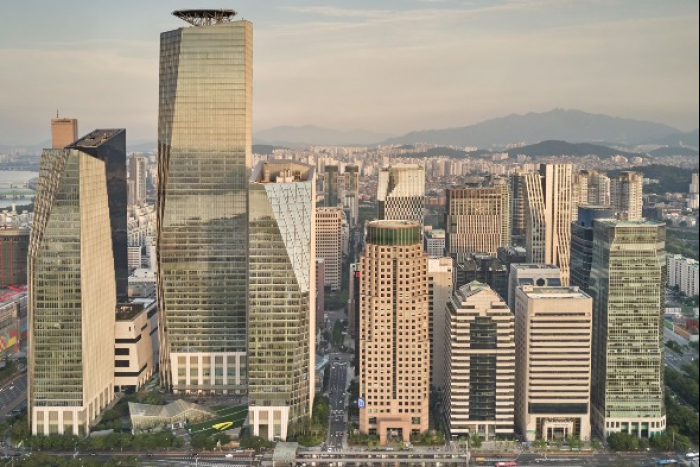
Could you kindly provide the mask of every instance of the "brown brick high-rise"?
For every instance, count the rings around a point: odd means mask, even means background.
[[[419,223],[406,221],[375,221],[368,224],[366,247],[360,258],[361,267],[359,344],[360,348],[360,398],[364,404],[360,409],[360,432],[378,435],[381,443],[386,444],[389,438],[399,438],[408,443],[411,435],[424,432],[428,429],[430,364],[428,322],[428,300],[427,257],[422,248],[422,231]]]

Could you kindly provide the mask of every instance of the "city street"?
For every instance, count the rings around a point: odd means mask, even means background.
[[[26,404],[27,373],[25,371],[12,381],[5,384],[0,388],[0,417],[11,414],[13,409],[20,408]]]
[[[341,361],[339,356],[335,354],[331,354],[331,363],[329,383],[329,399],[330,407],[329,426],[327,444],[327,449],[337,450],[341,450],[343,446],[343,442],[346,429],[345,420],[345,394],[347,387],[347,373],[348,363],[345,361]]]
[[[678,354],[670,349],[666,348],[665,351],[665,364],[677,371],[682,372],[681,367],[691,363],[698,358],[698,352],[694,350],[690,351],[685,351],[682,356]],[[687,341],[680,336],[674,333],[670,330],[664,327],[664,341],[672,340],[683,346],[687,344]]]

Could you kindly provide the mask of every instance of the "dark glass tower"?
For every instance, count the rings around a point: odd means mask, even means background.
[[[614,219],[615,217],[613,209],[609,207],[588,205],[578,207],[578,217],[576,221],[572,223],[571,260],[571,285],[577,286],[586,291],[589,289],[589,280],[590,276],[593,251],[593,225],[596,220],[605,219]]]
[[[187,10],[173,13],[193,25],[161,34],[160,59],[158,168],[159,174],[157,217],[158,221],[158,296],[160,319],[160,371],[163,384],[176,391],[228,394],[233,392],[242,393],[246,388],[248,187],[251,160],[252,73],[252,24],[246,21],[232,21],[235,12],[228,10]]]

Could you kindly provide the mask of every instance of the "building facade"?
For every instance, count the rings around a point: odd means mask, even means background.
[[[447,306],[444,340],[447,346],[444,361],[447,383],[443,400],[448,431],[451,438],[477,435],[486,440],[491,440],[498,436],[511,436],[514,432],[515,354],[514,317],[503,299],[484,283],[472,282],[456,291]]]
[[[445,256],[445,230],[441,229],[429,229],[424,234],[424,249],[431,258],[439,258]]]
[[[593,307],[591,298],[576,287],[541,287],[525,285],[516,290],[515,324],[516,342],[516,376],[515,419],[517,427],[525,440],[565,441],[569,436],[575,436],[582,440],[589,440],[591,434],[590,411],[591,363],[591,344]]]
[[[114,354],[115,310],[117,294],[108,193],[108,162],[75,147],[46,150],[42,154],[34,220],[28,256],[29,282],[28,412],[31,433],[35,435],[64,434],[86,435],[92,422],[114,397]],[[103,130],[104,144],[110,144],[110,139],[123,134],[123,130]]]
[[[343,176],[344,185],[343,186],[343,205],[346,211],[346,215],[349,226],[351,229],[355,228],[358,222],[359,210],[359,166],[353,164],[345,165]]]
[[[611,204],[616,212],[618,219],[622,220],[637,221],[642,220],[643,194],[644,175],[639,172],[626,171],[611,179]]]
[[[571,266],[570,284],[576,286],[584,290],[589,290],[589,285],[591,267],[593,252],[593,225],[598,220],[615,218],[614,211],[611,207],[588,205],[578,206],[576,220],[572,225]]]
[[[326,165],[324,169],[324,206],[329,207],[336,207],[339,205],[343,206],[343,192],[342,192],[344,183],[343,176],[338,165]]]
[[[27,256],[29,244],[30,229],[24,228],[12,228],[8,229],[0,229],[0,289],[11,285],[22,285],[27,283]]]
[[[595,303],[593,345],[593,377],[592,384],[593,422],[596,429],[605,436],[615,432],[623,432],[646,438],[666,430],[666,417],[664,399],[664,378],[663,316],[665,295],[665,224],[651,222],[600,220],[594,223],[593,255],[589,289]]]
[[[515,308],[516,289],[521,286],[530,285],[541,287],[547,286],[554,287],[562,285],[560,268],[554,265],[522,263],[511,264],[508,280],[508,303],[509,307],[513,312]]]
[[[78,139],[78,123],[77,119],[65,118],[59,118],[57,114],[57,118],[51,120],[52,149],[62,149]]]
[[[316,259],[314,253],[315,170],[312,166],[290,161],[269,161],[258,163],[250,178],[249,275],[248,363],[249,367],[248,382],[249,419],[252,434],[271,440],[286,439],[288,426],[310,416],[313,403],[315,375],[315,277]]]
[[[691,297],[700,294],[700,264],[695,260],[691,258],[686,258],[679,255],[672,255],[668,254],[666,258],[667,280],[668,287],[678,287],[679,292]]]
[[[425,171],[422,166],[411,164],[395,164],[390,167],[381,169],[378,176],[377,189],[377,204],[378,208],[377,219],[382,220],[405,220],[417,222],[422,226],[424,222],[425,190]]]
[[[146,182],[147,178],[146,165],[146,158],[142,156],[134,154],[129,159],[129,165],[128,176],[131,188],[128,205],[142,205],[146,203]]]
[[[120,391],[138,391],[152,376],[155,370],[157,346],[153,340],[157,340],[157,320],[153,319],[157,313],[157,305],[154,300],[146,304],[138,301],[124,304],[118,304],[116,313],[115,332],[115,338],[114,387]]]
[[[157,256],[158,296],[160,319],[160,369],[162,385],[177,392],[229,394],[245,392],[247,383],[247,300],[248,182],[251,166],[252,70],[252,23],[245,21],[232,21],[234,13],[224,10],[212,20],[199,10],[173,13],[193,25],[160,34],[160,81],[159,92]]]
[[[407,221],[375,221],[368,224],[365,249],[361,256],[360,325],[359,335],[360,355],[359,396],[364,407],[360,409],[360,432],[379,436],[381,445],[397,438],[408,443],[411,435],[422,433],[428,429],[430,360],[427,257],[422,249],[422,232],[420,223]]]
[[[324,261],[324,284],[335,291],[341,289],[342,273],[343,239],[343,224],[345,220],[342,207],[324,207],[316,209],[315,219],[316,241],[316,258],[322,258]]]
[[[562,285],[568,285],[570,272],[569,262],[570,258],[572,210],[572,164],[541,164],[539,174],[528,174],[525,181],[526,215],[526,248],[528,256],[528,262],[540,264],[555,264],[561,269]]]
[[[428,258],[428,265],[429,322],[430,362],[430,387],[438,391],[444,391],[446,381],[445,368],[443,362],[446,351],[446,343],[444,339],[445,319],[445,310],[453,292],[453,262],[451,258],[444,257],[442,258]]]

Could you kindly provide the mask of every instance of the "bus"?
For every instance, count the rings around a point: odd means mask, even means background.
[[[495,463],[495,467],[517,467],[517,462],[515,461],[500,461]]]

